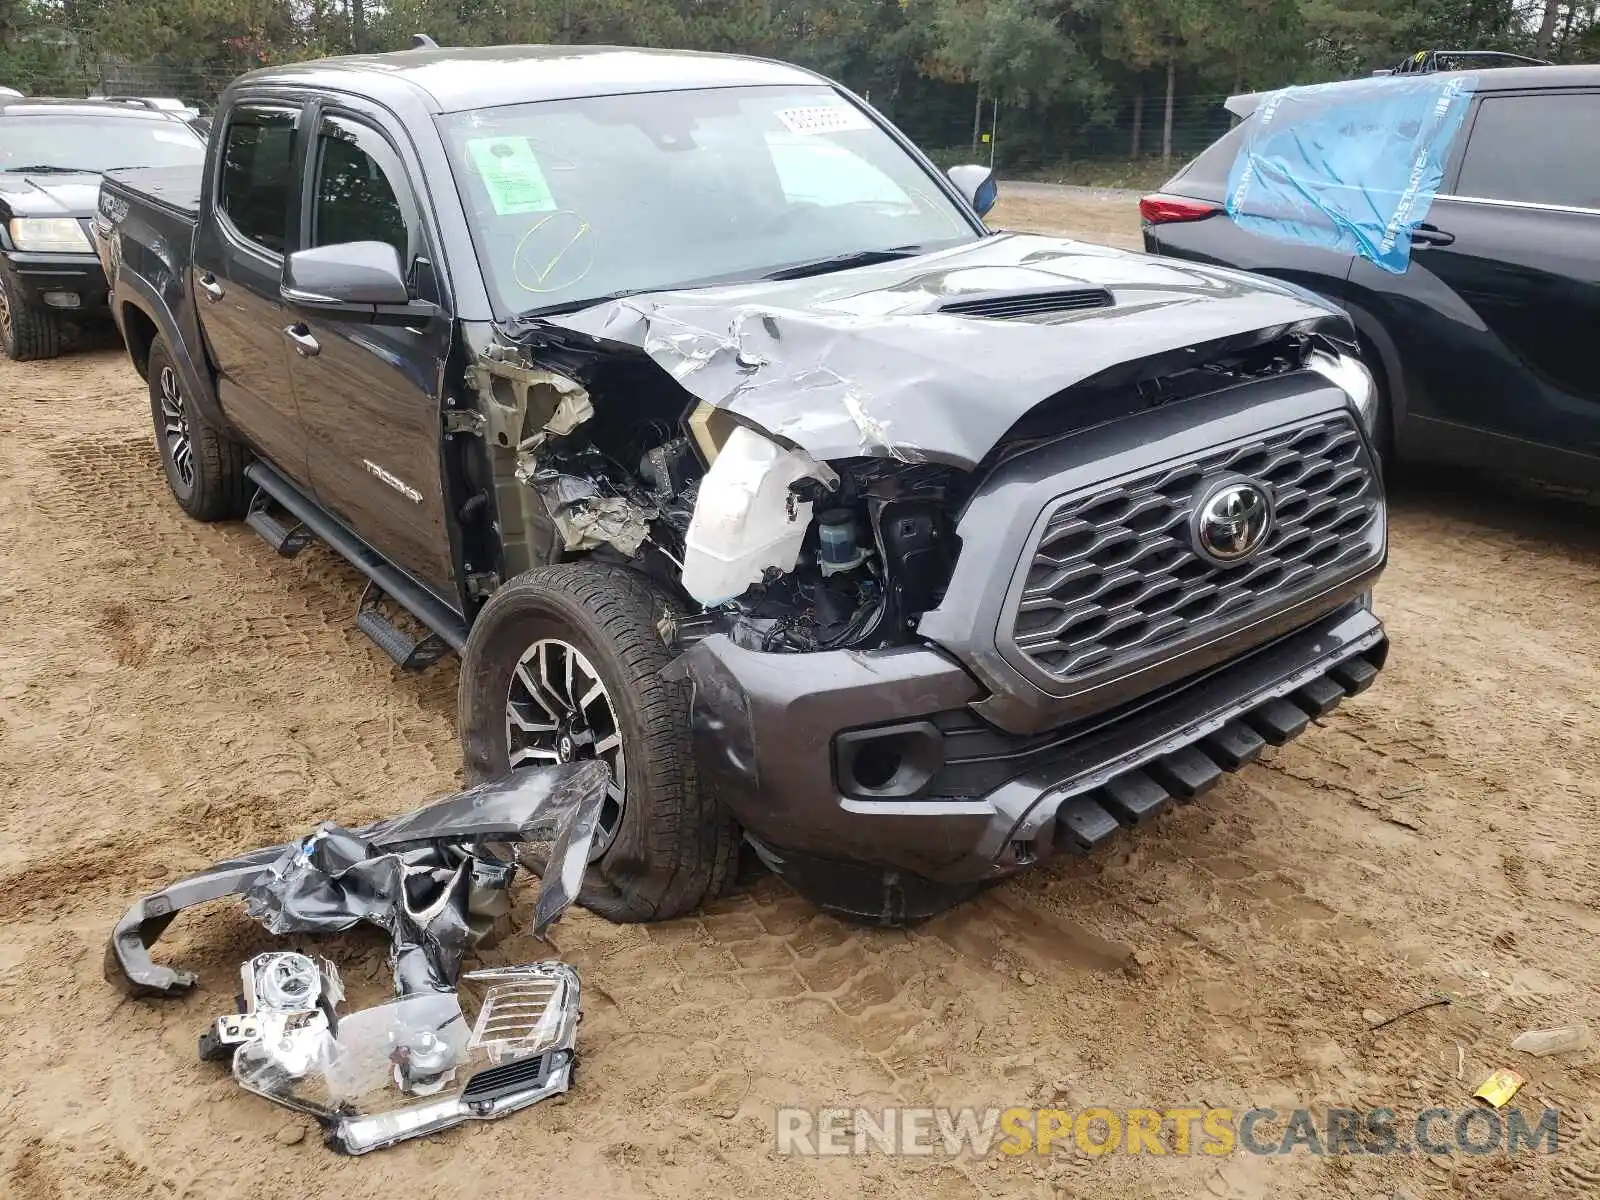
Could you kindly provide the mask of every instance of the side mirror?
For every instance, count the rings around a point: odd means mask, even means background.
[[[997,200],[998,185],[991,168],[974,164],[953,166],[947,171],[948,176],[979,216],[984,216],[991,210]]]
[[[398,252],[391,244],[375,241],[361,241],[324,246],[295,252],[286,258],[280,289],[281,298],[297,307],[351,317],[376,319],[378,306],[408,306],[410,295]]]

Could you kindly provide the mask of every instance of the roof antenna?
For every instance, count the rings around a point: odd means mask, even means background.
[[[436,49],[440,47],[430,36],[420,33],[412,35],[412,49]]]

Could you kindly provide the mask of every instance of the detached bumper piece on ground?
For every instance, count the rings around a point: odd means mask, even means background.
[[[241,966],[243,1012],[221,1016],[199,1041],[202,1059],[230,1061],[243,1088],[319,1119],[335,1147],[356,1155],[475,1119],[493,1119],[568,1089],[580,990],[575,971],[558,962],[476,971],[459,981],[475,996],[475,1020],[467,1024],[457,986],[463,955],[507,909],[516,862],[495,849],[533,840],[552,844],[535,910],[534,933],[541,938],[576,897],[611,776],[605,763],[589,761],[526,771],[449,796],[416,811],[353,831],[327,823],[304,839],[231,859],[137,901],[118,923],[106,955],[106,978],[135,997],[179,995],[196,985],[194,973],[153,963],[147,951],[179,910],[233,895],[273,934],[340,932],[366,922],[390,931],[396,1000],[340,1017],[343,988],[333,966],[290,951],[261,954]]]

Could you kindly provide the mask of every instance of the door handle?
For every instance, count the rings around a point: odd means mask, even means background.
[[[313,357],[320,353],[320,344],[310,332],[307,326],[302,323],[297,323],[284,328],[283,332],[293,345],[297,353],[304,357]]]
[[[224,293],[224,289],[221,283],[216,279],[215,275],[208,272],[199,276],[198,283],[209,302],[215,302],[221,299]]]
[[[1413,246],[1447,246],[1453,243],[1455,239],[1454,235],[1429,224],[1424,223],[1418,226],[1412,231],[1411,238]]]

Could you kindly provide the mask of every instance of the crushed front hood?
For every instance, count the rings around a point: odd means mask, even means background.
[[[1333,311],[1291,286],[1256,276],[1045,236],[1004,234],[933,254],[797,280],[764,282],[631,296],[542,320],[550,325],[643,351],[697,398],[748,420],[823,460],[865,455],[942,463],[965,469],[974,468],[1026,412],[1052,395],[1123,363],[1222,339],[1326,317]],[[939,312],[943,303],[995,294],[1093,288],[1109,290],[1114,304],[1012,320]]]

